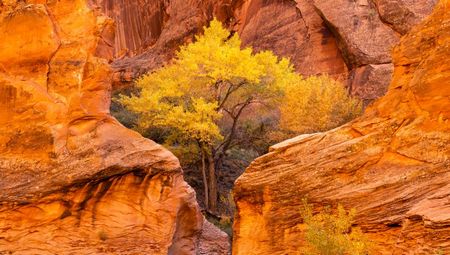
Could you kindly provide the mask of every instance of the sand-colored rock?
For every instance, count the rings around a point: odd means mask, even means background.
[[[299,248],[303,241],[302,222],[299,211],[302,198],[306,197],[318,208],[324,205],[334,206],[338,203],[357,210],[356,222],[374,243],[374,254],[450,254],[450,11],[450,2],[442,1],[433,14],[404,37],[394,51],[393,56],[395,68],[393,79],[386,96],[367,109],[362,117],[339,128],[327,132],[301,136],[273,146],[270,153],[254,161],[236,183],[234,193],[237,209],[234,226],[233,254],[299,254]]]
[[[362,67],[355,68],[349,73],[349,77],[348,82],[349,90],[353,96],[356,96],[362,99],[365,103],[369,103],[376,99],[381,97],[386,94],[390,82],[392,78],[393,72],[394,67],[392,63],[386,64],[373,65],[371,64],[362,66]]]
[[[112,71],[108,62],[114,58],[114,26],[112,21],[89,8],[85,0],[62,0],[56,1],[2,2],[0,17],[0,96],[0,254],[195,254],[200,251],[200,244],[209,231],[223,233],[211,226],[203,229],[203,219],[195,198],[195,192],[184,181],[178,160],[168,151],[161,146],[125,128],[109,115]],[[228,254],[227,242],[215,246],[208,240],[209,247],[219,254]]]
[[[349,1],[345,0],[315,0],[314,5],[324,19],[332,29],[338,39],[339,46],[348,66],[351,68],[369,64],[383,64],[391,62],[391,48],[399,41],[399,35],[388,26],[382,22],[373,4],[368,0]]]
[[[196,255],[222,255],[229,254],[230,246],[229,238],[230,238],[227,234],[220,230],[207,220],[204,220],[202,231],[202,236],[201,234],[200,240],[199,247]]]
[[[398,43],[400,36],[406,33],[430,13],[438,0],[415,1],[403,0],[358,0],[352,1],[342,0],[311,0],[316,10],[333,33],[347,66],[350,71],[347,80],[347,85],[351,94],[357,96],[368,103],[384,95],[390,83],[393,71],[391,53],[393,47]]]

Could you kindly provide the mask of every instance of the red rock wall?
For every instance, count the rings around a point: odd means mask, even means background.
[[[124,127],[109,115],[112,71],[108,62],[114,57],[114,27],[112,21],[89,8],[84,0],[62,0],[47,3],[42,1],[16,2],[3,2],[0,6],[0,35],[2,39],[0,48],[0,254],[224,254],[228,253],[227,236],[213,227],[203,228],[203,217],[196,202],[194,191],[184,181],[178,160],[168,151],[161,146]],[[216,241],[217,246],[209,240],[203,240],[205,236]]]
[[[395,68],[392,82],[386,95],[368,108],[362,117],[337,129],[322,133],[299,136],[272,147],[270,153],[254,161],[236,183],[234,193],[237,209],[234,225],[233,254],[297,254],[303,242],[303,227],[299,211],[305,196],[318,208],[328,205],[336,206],[340,202],[344,207],[357,209],[356,223],[374,243],[373,254],[450,254],[450,65],[450,3],[443,0],[432,16],[401,39],[399,46],[395,47],[393,55]]]
[[[333,32],[338,43],[339,48],[349,69],[348,85],[351,93],[369,102],[385,94],[392,77],[393,68],[391,54],[392,47],[397,44],[401,35],[406,33],[413,26],[430,13],[437,0],[416,1],[409,3],[412,1],[391,0],[387,1],[381,0],[377,1],[363,0],[350,1],[346,0],[313,0],[314,7]]]
[[[311,75],[321,73],[327,73],[331,75],[343,77],[346,73],[347,69],[332,33],[325,25],[320,17],[316,12],[313,5],[308,1],[271,1],[253,0],[251,1],[246,1],[239,7],[235,9],[236,24],[234,28],[238,31],[243,41],[244,45],[251,45],[256,51],[265,50],[271,50],[280,56],[289,57],[298,70],[305,75]]]
[[[135,78],[162,65],[171,59],[180,45],[193,40],[194,34],[200,33],[202,28],[213,16],[217,17],[232,30],[239,33],[245,45],[253,46],[257,50],[271,50],[281,56],[289,57],[300,73],[307,75],[326,73],[342,80],[346,80],[351,93],[369,102],[385,94],[393,72],[391,49],[398,41],[401,35],[407,32],[414,25],[430,13],[437,0],[415,1],[393,0],[340,0],[336,1],[320,0],[236,0],[202,1],[195,0],[185,1],[156,1],[130,2],[126,0],[99,0],[95,3],[104,12],[115,20],[117,25],[114,70],[114,79],[116,87],[127,85]]]
[[[230,16],[230,0],[212,1],[185,0],[165,1],[161,0],[151,1],[105,0],[94,0],[93,5],[115,20],[116,26],[115,49],[114,49],[116,61],[112,65],[115,71],[114,77],[115,85],[120,87],[146,72],[159,67],[171,59],[180,45],[193,40],[195,34],[199,33],[204,25],[215,16],[226,23]]]

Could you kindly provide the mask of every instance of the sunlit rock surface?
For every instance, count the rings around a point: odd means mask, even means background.
[[[393,52],[395,71],[387,95],[368,108],[362,117],[339,128],[327,132],[301,136],[273,146],[270,153],[255,160],[236,183],[234,193],[237,209],[234,226],[233,254],[297,254],[303,241],[302,224],[299,212],[302,198],[306,197],[317,207],[340,203],[347,208],[355,208],[358,212],[356,222],[374,243],[375,254],[450,254],[450,11],[450,3],[442,1],[433,14],[403,38]]]
[[[161,146],[120,125],[109,113],[112,71],[107,61],[113,60],[115,31],[113,21],[90,8],[84,0],[63,0],[57,1],[1,2],[0,7],[0,249],[0,254],[192,254],[207,250],[205,254],[228,254],[227,235],[211,226],[203,228],[203,219],[196,201],[194,191],[184,181],[178,160]],[[216,237],[217,245],[211,243],[209,231]],[[203,237],[208,237],[206,244],[202,244]]]

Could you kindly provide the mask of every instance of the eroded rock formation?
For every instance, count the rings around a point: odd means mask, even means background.
[[[212,226],[203,227],[203,218],[195,199],[195,193],[184,181],[178,160],[161,146],[125,128],[109,115],[112,70],[107,62],[113,59],[114,49],[114,27],[112,21],[89,8],[84,0],[63,0],[59,1],[7,1],[0,4],[0,107],[0,254],[197,254],[227,254],[226,235]],[[218,245],[211,244],[209,231],[217,242],[226,241]],[[200,244],[205,235],[209,238],[205,244]]]
[[[438,0],[415,1],[393,0],[358,0],[354,1],[342,0],[313,0],[314,7],[334,34],[338,42],[339,48],[349,69],[348,85],[351,93],[367,101],[371,101],[385,94],[392,77],[393,68],[391,54],[392,47],[398,43],[400,36],[408,32],[411,27],[419,22],[431,11]]]
[[[432,15],[403,38],[393,53],[395,69],[392,82],[387,95],[368,108],[362,117],[337,129],[322,133],[301,136],[271,147],[270,153],[254,161],[236,183],[234,194],[237,207],[234,229],[233,254],[297,254],[303,241],[302,222],[300,215],[301,199],[305,197],[318,208],[339,203],[348,208],[357,208],[356,222],[374,243],[375,254],[450,254],[450,11],[450,3],[442,0]]]
[[[216,1],[212,0],[203,1],[193,0],[178,0],[172,1],[156,0],[133,1],[125,0],[94,0],[96,7],[116,21],[115,54],[116,61],[112,65],[115,71],[114,76],[115,85],[119,87],[148,71],[160,67],[174,56],[175,51],[182,45],[193,40],[195,34],[199,33],[204,25],[215,16],[225,22],[229,16],[229,0]]]
[[[299,72],[305,75],[311,75],[321,73],[326,73],[344,78],[347,68],[337,46],[336,41],[331,32],[325,25],[323,21],[314,8],[311,1],[273,1],[251,0],[249,1],[240,1],[241,3],[236,5],[234,12],[235,22],[233,29],[237,31],[241,37],[244,44],[252,46],[256,51],[265,50],[271,50],[280,56],[289,57]]]
[[[119,87],[148,71],[159,67],[171,59],[180,45],[193,40],[195,34],[200,33],[203,26],[215,16],[233,31],[239,33],[245,45],[251,45],[257,50],[271,50],[281,56],[289,57],[300,73],[307,75],[326,73],[347,82],[351,92],[363,99],[370,101],[384,95],[391,79],[393,69],[390,51],[401,36],[430,13],[437,0],[412,1],[408,0],[274,0],[267,1],[259,0],[234,0],[206,1],[190,0],[162,1],[96,0],[99,9],[114,19],[117,24],[115,41],[114,82]]]
[[[347,69],[339,51],[332,33],[328,30],[310,2],[306,1],[297,4],[295,1],[262,1],[258,0],[244,1],[223,0],[219,1],[170,1],[136,2],[109,0],[99,0],[95,2],[102,11],[114,19],[118,25],[116,36],[115,60],[113,66],[115,71],[114,78],[115,84],[119,87],[146,72],[159,67],[172,58],[175,51],[183,44],[193,40],[195,34],[200,33],[202,28],[215,16],[233,31],[237,31],[241,36],[245,45],[251,45],[257,50],[269,49],[275,51],[278,55],[290,57],[298,69],[306,75],[321,73],[328,73],[335,76],[345,76]]]

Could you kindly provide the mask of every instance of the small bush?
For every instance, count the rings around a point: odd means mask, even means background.
[[[335,214],[333,214],[329,208],[326,208],[324,212],[313,215],[313,211],[312,206],[307,203],[306,199],[304,199],[301,214],[306,226],[305,238],[306,244],[301,254],[320,255],[364,255],[369,254],[369,249],[370,243],[359,228],[352,226],[356,211],[352,208],[348,213],[341,204],[339,205]]]

